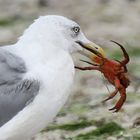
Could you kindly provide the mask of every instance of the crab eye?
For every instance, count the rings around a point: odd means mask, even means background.
[[[80,30],[81,29],[77,26],[75,27],[72,28],[72,29],[74,33],[78,34]]]

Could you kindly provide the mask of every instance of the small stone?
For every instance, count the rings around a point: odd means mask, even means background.
[[[140,117],[139,117],[135,119],[133,123],[133,127],[135,127],[140,126]]]

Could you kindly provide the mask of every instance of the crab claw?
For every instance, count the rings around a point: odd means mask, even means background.
[[[129,56],[124,47],[120,44],[115,41],[112,40],[110,41],[118,45],[118,47],[119,45],[121,49],[123,52],[124,58],[125,59],[121,61],[121,65],[124,66],[128,63],[130,59],[129,60]]]
[[[120,110],[126,99],[126,93],[122,93],[124,94],[121,94],[121,96],[119,100],[113,108],[109,109],[110,110],[116,110],[113,112],[118,112]]]

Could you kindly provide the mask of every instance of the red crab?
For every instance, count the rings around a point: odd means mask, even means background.
[[[127,74],[127,69],[126,65],[129,61],[129,56],[126,51],[122,45],[114,41],[111,41],[115,43],[120,47],[123,52],[124,58],[122,61],[115,60],[111,60],[107,58],[104,57],[97,52],[94,51],[88,48],[85,48],[84,44],[80,43],[82,42],[76,42],[79,44],[84,48],[93,53],[96,54],[96,60],[95,58],[95,54],[94,57],[91,56],[90,59],[96,63],[91,63],[87,61],[81,60],[82,61],[87,63],[93,66],[87,67],[79,67],[75,66],[76,69],[83,70],[96,70],[100,71],[111,84],[114,85],[115,89],[115,91],[110,94],[109,97],[102,101],[105,102],[111,99],[119,92],[120,94],[120,98],[114,107],[108,110],[114,110],[114,112],[118,112],[120,110],[126,99],[126,89],[128,86],[130,82],[128,77]],[[95,59],[93,60],[92,58],[93,58]]]

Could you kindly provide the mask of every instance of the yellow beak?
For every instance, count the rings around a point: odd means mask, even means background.
[[[103,49],[99,46],[96,44],[92,42],[93,43],[89,43],[87,44],[80,41],[76,41],[76,43],[77,43],[83,48],[85,49],[80,53],[82,54],[93,60],[94,60],[95,57],[99,57],[104,58],[105,57],[105,53]]]

